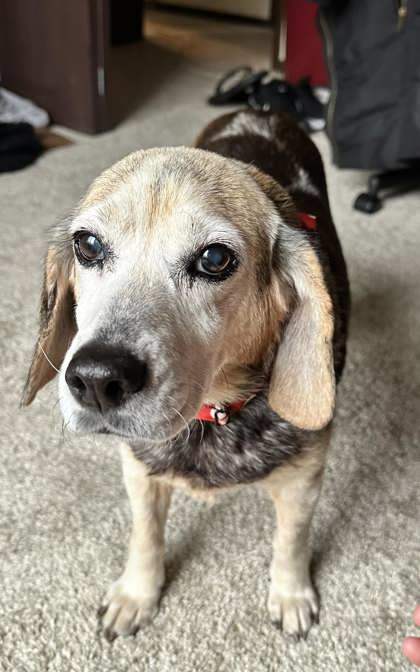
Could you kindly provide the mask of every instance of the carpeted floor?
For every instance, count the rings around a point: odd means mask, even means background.
[[[122,672],[133,670],[168,672],[324,671],[394,672],[411,669],[400,653],[402,636],[412,630],[410,614],[420,597],[419,562],[420,418],[420,245],[419,194],[394,199],[375,217],[362,216],[351,209],[352,198],[365,183],[362,173],[340,172],[330,166],[328,143],[322,135],[316,138],[326,162],[333,211],[349,263],[354,303],[348,365],[341,388],[334,438],[323,492],[313,526],[314,577],[322,599],[321,622],[303,643],[288,642],[271,625],[265,608],[273,526],[271,506],[257,490],[250,489],[218,499],[213,508],[178,494],[174,498],[167,530],[168,585],[155,623],[133,638],[108,644],[97,631],[96,610],[105,589],[123,567],[130,522],[128,505],[121,481],[118,451],[113,439],[82,439],[62,434],[54,383],[25,411],[17,407],[34,340],[45,228],[72,206],[92,179],[115,160],[138,147],[191,142],[197,130],[216,113],[203,102],[214,81],[183,62],[160,91],[155,87],[144,106],[113,132],[96,138],[80,137],[74,146],[49,152],[28,170],[0,177],[1,227],[0,357],[1,367],[0,503],[1,511],[0,669],[16,672]]]

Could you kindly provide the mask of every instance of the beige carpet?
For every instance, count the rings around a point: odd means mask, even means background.
[[[96,610],[104,591],[123,566],[130,521],[115,441],[101,438],[88,440],[62,434],[55,385],[51,385],[27,411],[17,407],[34,339],[45,228],[75,203],[94,176],[117,159],[138,147],[191,142],[196,131],[216,113],[203,103],[213,81],[184,63],[174,71],[161,90],[153,89],[145,105],[115,131],[97,138],[79,138],[78,144],[49,152],[27,171],[0,176],[1,228],[0,356],[1,368],[0,524],[1,528],[0,669],[16,672],[124,672],[130,670],[167,672],[324,671],[394,672],[411,669],[400,653],[402,636],[412,630],[410,615],[419,598],[420,384],[420,195],[393,199],[382,212],[371,218],[354,213],[350,203],[365,181],[362,173],[340,172],[330,166],[327,140],[321,135],[316,140],[326,161],[333,210],[349,264],[354,304],[348,365],[340,391],[339,409],[324,489],[314,522],[315,580],[322,599],[321,624],[312,630],[306,643],[286,642],[269,621],[265,607],[273,521],[270,503],[254,488],[220,498],[212,508],[178,494],[173,501],[167,531],[168,584],[156,622],[132,639],[108,643],[97,633]]]

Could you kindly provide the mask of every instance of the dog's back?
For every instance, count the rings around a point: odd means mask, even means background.
[[[345,353],[350,305],[350,296],[346,265],[330,210],[325,175],[322,160],[317,148],[304,131],[288,115],[246,110],[224,115],[211,122],[198,137],[196,143],[197,147],[249,164],[275,179],[278,184],[289,192],[298,211],[315,215],[317,222],[317,239],[316,250],[323,268],[326,282],[333,300],[335,316],[334,355],[336,375],[340,377],[345,361]]]
[[[293,194],[301,192],[306,195],[326,198],[327,194],[325,178],[321,158],[314,144],[292,119],[286,115],[246,110],[221,116],[209,124],[197,139],[197,146],[253,165],[276,180],[279,184]]]

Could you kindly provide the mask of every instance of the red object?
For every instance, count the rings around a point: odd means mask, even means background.
[[[328,86],[330,81],[324,58],[324,49],[318,26],[317,17],[318,8],[316,4],[307,0],[286,0],[286,18],[287,26],[285,74],[286,80],[294,84],[304,77],[310,77],[312,85]]]
[[[247,402],[249,400],[241,400],[230,404],[222,405],[203,404],[196,415],[196,419],[207,422],[211,422],[220,425],[225,425],[229,422],[231,414],[234,413],[239,412]],[[316,230],[317,224],[316,216],[307,213],[299,212],[298,217],[301,223],[305,229],[312,231]]]
[[[231,414],[240,411],[247,402],[246,399],[226,405],[218,405],[204,404],[200,409],[196,417],[197,420],[212,422],[221,425],[225,425],[229,422]]]
[[[299,212],[298,215],[300,221],[303,225],[305,229],[312,231],[316,230],[317,225],[317,221],[316,216],[306,213]]]

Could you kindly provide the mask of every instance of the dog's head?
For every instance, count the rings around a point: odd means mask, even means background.
[[[267,361],[273,362],[267,400],[280,416],[303,429],[320,429],[331,420],[334,402],[334,377],[332,357],[333,316],[331,303],[317,256],[304,234],[295,227],[296,212],[286,193],[273,180],[247,165],[198,149],[177,148],[136,152],[99,176],[72,217],[55,227],[46,259],[40,331],[24,395],[24,403],[29,404],[41,388],[59,371],[59,396],[64,419],[72,430],[94,432],[108,431],[131,439],[160,440],[174,436],[194,417],[203,402],[228,402],[250,393]]]

